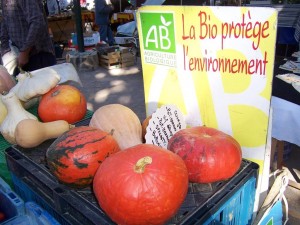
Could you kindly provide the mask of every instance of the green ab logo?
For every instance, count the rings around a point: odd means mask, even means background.
[[[175,34],[173,14],[171,13],[151,13],[141,12],[140,16],[142,29],[144,48],[146,50],[159,51],[171,53],[175,53]]]

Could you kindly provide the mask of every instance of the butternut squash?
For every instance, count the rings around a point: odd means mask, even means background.
[[[7,110],[4,104],[3,103],[1,97],[0,100],[0,127],[3,120],[4,120],[7,114]]]
[[[37,120],[37,117],[31,113],[25,110],[21,104],[20,100],[18,98],[15,94],[14,92],[9,92],[4,95],[0,95],[3,103],[7,110],[7,114],[0,126],[0,131],[3,136],[5,140],[11,144],[16,144],[15,137],[15,129],[17,125],[21,120],[26,119],[30,119]]]
[[[123,105],[119,104],[109,104],[101,107],[96,110],[91,118],[89,126],[94,127],[107,132],[113,132],[113,136],[118,143],[121,150],[137,145],[142,143],[142,128],[141,123],[137,115],[129,108]]]
[[[74,127],[74,126],[63,120],[59,120],[51,122],[47,122],[43,123],[36,120],[30,119],[24,119],[17,124],[15,131],[15,135],[16,143],[20,146],[24,148],[31,148],[35,147],[39,145],[43,142],[47,140],[59,137],[60,135]]]

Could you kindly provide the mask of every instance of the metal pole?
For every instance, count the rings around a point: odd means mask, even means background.
[[[84,52],[84,44],[83,33],[82,24],[81,11],[80,0],[74,0],[74,5],[75,21],[77,34],[77,38],[78,48],[79,52]]]

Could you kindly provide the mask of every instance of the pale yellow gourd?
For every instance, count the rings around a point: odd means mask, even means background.
[[[33,98],[38,97],[48,92],[48,91],[56,86],[60,80],[60,77],[56,71],[48,67],[47,72],[43,73],[28,72],[23,72],[21,73],[16,77],[18,82],[15,86],[11,88],[10,92],[14,92],[19,99],[24,102],[26,102]]]
[[[141,123],[137,115],[129,108],[123,105],[119,104],[108,104],[97,109],[94,113],[90,121],[89,126],[94,127],[107,132],[113,132],[113,136],[118,143],[121,150],[137,145],[142,143],[142,128]]]
[[[24,109],[20,101],[14,92],[10,92],[5,95],[1,95],[1,99],[7,110],[7,114],[5,118],[2,122],[0,126],[0,131],[6,141],[7,141],[11,144],[16,144],[15,137],[15,129],[17,125],[21,120],[26,119],[32,119],[37,120],[37,117]]]
[[[7,110],[4,104],[3,103],[1,97],[0,100],[0,126],[2,122],[5,118],[7,114]]]
[[[36,120],[28,119],[26,119],[19,122],[16,127],[15,134],[16,143],[20,146],[24,148],[32,148],[37,146],[47,140],[59,137],[61,135],[67,131],[68,131],[75,126],[70,124],[66,121],[62,120],[60,120],[49,122],[40,122]]]

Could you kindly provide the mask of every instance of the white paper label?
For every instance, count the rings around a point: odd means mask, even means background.
[[[178,131],[182,129],[186,128],[186,123],[183,115],[179,109],[174,105],[164,105],[153,113],[148,125],[146,131],[145,139],[147,144],[153,144],[162,147],[167,148],[168,142],[171,137]]]

